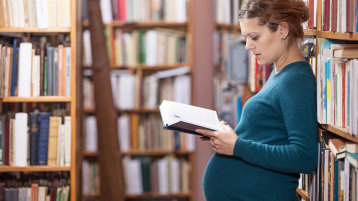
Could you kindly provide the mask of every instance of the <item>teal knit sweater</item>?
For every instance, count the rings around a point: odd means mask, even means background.
[[[247,101],[243,109],[241,119],[235,130],[238,136],[234,149],[233,157],[214,153],[207,165],[202,182],[204,193],[207,201],[296,201],[295,191],[298,185],[299,173],[311,173],[317,165],[318,138],[316,114],[316,87],[315,78],[309,63],[300,61],[289,64],[277,74],[272,73],[261,91]]]

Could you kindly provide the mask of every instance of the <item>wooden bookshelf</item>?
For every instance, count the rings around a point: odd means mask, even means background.
[[[157,156],[174,155],[188,155],[192,154],[192,152],[184,151],[173,151],[155,150],[133,150],[129,151],[125,151],[120,153],[123,157],[123,155],[132,156]],[[91,158],[98,157],[98,152],[91,152],[85,151],[82,153],[83,157]]]
[[[216,29],[223,30],[232,30],[239,31],[241,30],[240,25],[226,24],[216,23],[215,26]]]
[[[155,27],[170,28],[186,28],[188,24],[186,23],[168,22],[140,22],[130,23],[118,21],[113,21],[112,23],[106,24],[104,25],[108,27],[125,28],[151,28]],[[88,27],[89,25],[89,21],[87,20],[82,23],[83,28],[84,27]]]
[[[307,192],[301,189],[297,188],[296,191],[296,193],[300,196],[306,201],[310,201],[309,194],[308,196]]]
[[[67,166],[62,167],[52,166],[29,166],[23,167],[5,166],[0,166],[0,172],[53,172],[66,171],[70,171],[71,169],[71,167]]]
[[[158,27],[175,28],[181,27],[186,28],[188,24],[188,23],[167,22],[147,22],[129,23],[125,23],[118,21],[113,21],[112,23],[108,24],[108,26],[122,28],[126,28],[130,27],[137,28],[149,28]]]
[[[98,152],[93,152],[83,151],[82,154],[83,157],[91,158],[96,157],[98,157]]]
[[[319,128],[320,127],[325,130],[329,131],[350,141],[358,143],[358,136],[353,136],[349,133],[348,129],[336,127],[331,125],[323,124],[319,124]]]
[[[69,13],[71,16],[70,27],[63,28],[61,27],[53,27],[44,29],[33,27],[20,28],[16,27],[0,27],[0,35],[5,37],[16,38],[20,37],[23,35],[27,35],[27,39],[31,39],[32,35],[42,35],[46,36],[51,35],[57,35],[68,34],[70,38],[71,56],[71,97],[53,96],[25,97],[5,97],[0,100],[0,102],[16,102],[20,103],[33,102],[53,102],[70,103],[69,113],[71,117],[71,166],[28,166],[24,167],[8,166],[0,166],[0,172],[69,172],[70,188],[70,194],[69,201],[76,201],[77,189],[76,191],[77,181],[77,171],[78,167],[76,162],[76,142],[77,138],[76,135],[77,131],[76,127],[77,123],[76,112],[76,104],[77,100],[76,95],[77,84],[76,80],[77,74],[76,75],[77,70],[76,66],[77,60],[77,54],[79,47],[77,43],[76,18],[79,1],[69,1],[70,7]]]
[[[2,102],[71,102],[72,100],[72,98],[70,97],[52,96],[40,96],[38,97],[4,97],[2,100]]]
[[[153,150],[145,150],[141,151],[137,150],[131,150],[133,151],[121,152],[122,155],[131,155],[133,156],[138,155],[147,156],[157,156],[172,155],[170,154],[177,155],[188,155],[192,153],[193,152],[183,151],[173,151]]]
[[[166,70],[178,68],[188,66],[190,65],[186,63],[181,63],[183,64],[160,65],[152,66],[144,65],[126,66],[111,66],[111,69],[126,70],[136,70],[151,71]],[[86,69],[92,70],[92,67],[90,66],[83,66],[82,69],[84,70],[88,70]]]
[[[307,36],[316,36],[316,32],[317,34],[316,29],[305,29],[304,31],[304,35]]]
[[[190,197],[191,195],[190,193],[186,193],[172,194],[167,194],[151,193],[143,193],[145,194],[137,195],[126,195],[127,199],[135,200],[139,199],[152,198],[174,198],[172,197],[179,198],[183,198]]]
[[[46,29],[32,28],[25,28],[7,27],[5,28],[3,27],[0,28],[0,33],[52,33],[56,34],[61,33],[69,33],[71,32],[71,28],[50,28]]]
[[[335,32],[321,31],[317,31],[317,36],[321,38],[334,39],[338,40],[353,41],[358,41],[358,33],[341,33]]]
[[[142,108],[141,109],[137,109],[125,110],[117,110],[117,113],[159,113],[159,109],[158,108],[154,109],[150,109]],[[84,108],[83,111],[85,113],[95,113],[95,109],[93,108]]]
[[[190,77],[193,69],[193,37],[192,25],[193,21],[191,13],[192,3],[193,0],[188,0],[187,5],[187,22],[182,23],[158,21],[154,22],[144,22],[128,23],[115,20],[105,25],[106,29],[110,35],[115,36],[114,31],[119,29],[129,33],[136,30],[146,30],[160,28],[165,28],[165,30],[172,30],[179,31],[180,34],[185,32],[186,44],[186,56],[184,62],[151,66],[141,64],[126,66],[113,65],[110,61],[110,65],[111,70],[128,70],[131,74],[135,74],[137,79],[135,91],[137,97],[142,95],[141,92],[143,84],[143,77],[149,75],[158,71],[174,69],[182,67],[189,67],[190,71]],[[173,151],[157,150],[153,151],[149,150],[140,151],[136,150],[130,150],[125,152],[119,152],[119,160],[124,156],[131,158],[134,158],[138,156],[143,156],[151,158],[157,158],[172,155],[186,159],[190,164],[191,171],[189,181],[190,189],[190,193],[184,193],[164,195],[153,193],[145,193],[140,195],[126,196],[126,200],[146,200],[152,198],[168,198],[167,200],[173,200],[169,198],[186,198],[186,201],[194,201],[194,187],[195,183],[193,179],[194,177],[194,153],[186,151]],[[127,114],[130,116],[143,117],[152,116],[159,116],[159,108],[148,108],[140,107],[135,109],[125,110],[117,110],[118,115]],[[87,152],[81,149],[81,162],[84,160],[95,162],[100,157],[98,152]],[[84,201],[87,199],[92,199],[100,200],[102,196],[99,191],[98,195],[82,195],[82,184],[80,184],[78,192],[81,193],[80,199]],[[82,105],[81,110],[81,117],[91,116],[95,115],[95,108],[84,108]],[[91,66],[85,66],[81,65],[82,72],[84,72],[81,81],[85,77],[90,77],[92,68]],[[79,24],[83,30],[89,27],[89,21],[81,21]],[[80,183],[83,182],[82,178],[83,174],[80,174]],[[83,139],[85,135],[82,129],[81,134]],[[99,163],[97,167],[101,168]],[[193,95],[191,92],[191,98]]]
[[[100,197],[100,195],[98,194],[90,194],[88,195],[84,195],[82,196],[84,200],[91,199],[99,199]]]

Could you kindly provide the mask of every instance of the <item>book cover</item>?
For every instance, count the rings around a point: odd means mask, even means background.
[[[163,123],[165,129],[174,130],[181,132],[201,135],[195,132],[195,129],[203,129],[212,130],[216,131],[221,130],[218,117],[216,111],[194,106],[172,101],[163,100],[162,104],[159,107]]]

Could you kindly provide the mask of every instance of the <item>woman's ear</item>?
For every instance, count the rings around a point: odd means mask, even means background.
[[[287,22],[281,22],[279,25],[278,32],[279,30],[282,39],[285,40],[287,39],[289,33],[289,29],[288,24]]]

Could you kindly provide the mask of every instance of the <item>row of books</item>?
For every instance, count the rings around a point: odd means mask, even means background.
[[[324,31],[339,32],[343,33],[348,32],[358,32],[358,18],[357,1],[353,0],[322,0],[322,30]]]
[[[319,144],[319,162],[316,170],[312,175],[312,180],[309,191],[311,201],[312,200],[356,200],[358,197],[358,193],[357,189],[358,185],[357,169],[358,165],[358,144],[346,142],[344,139],[338,138],[326,131],[322,131],[322,140]]]
[[[318,59],[317,72],[317,99],[318,121],[323,124],[328,124],[347,129],[351,135],[358,135],[358,111],[357,104],[358,98],[357,87],[358,73],[357,69],[358,65],[358,59],[348,59],[351,58],[358,58],[358,46],[353,44],[335,44],[331,41],[325,40],[321,42],[321,53]],[[355,50],[351,48],[356,48],[355,57],[351,57],[345,53],[346,51]]]
[[[109,53],[110,64],[114,66],[132,66],[141,64],[150,66],[174,64],[181,63],[185,63],[187,58],[187,45],[185,33],[175,30],[164,29],[144,30],[137,30],[130,32],[125,32],[121,29],[117,28],[113,30],[106,28],[108,53]],[[92,64],[91,46],[90,39],[90,32],[86,29],[83,33],[84,53],[83,64],[86,66],[91,66]]]
[[[100,191],[100,185],[99,170],[98,163],[94,161],[83,160],[82,163],[82,184],[83,182],[82,189],[82,193],[85,195],[98,195]]]
[[[190,181],[191,171],[190,164],[188,160],[184,158],[177,158],[171,155],[169,155],[158,159],[145,156],[137,157],[134,158],[126,157],[123,158],[123,163],[126,188],[126,193],[130,195],[135,195],[152,192],[153,193],[158,193],[163,195],[170,194],[189,193],[190,189]]]
[[[4,187],[4,183],[0,183],[0,200],[7,201],[51,201],[53,200],[68,201],[70,196],[70,187],[69,185],[57,187],[40,186],[38,185],[40,184],[36,183],[31,184],[31,187],[24,187],[10,188]]]
[[[304,191],[309,195],[312,183],[312,174],[305,174],[301,173],[300,176],[299,182],[298,184],[298,188]]]
[[[63,118],[56,116],[50,116],[50,114],[46,112],[33,112],[29,113],[17,112],[15,114],[15,118],[6,118],[5,114],[0,117],[0,165],[20,166],[37,165],[64,166],[69,166],[71,163],[71,116],[66,116]]]
[[[101,7],[102,19],[104,23],[109,23],[116,20],[128,23],[141,22],[156,21],[177,22],[181,23],[187,21],[187,11],[188,9],[187,0],[101,0]],[[88,19],[87,5],[87,1],[83,1],[85,5],[84,14],[83,18]]]
[[[160,71],[144,77],[141,86],[139,80],[140,78],[138,74],[132,74],[126,70],[111,70],[111,83],[114,103],[117,108],[123,110],[129,110],[139,108],[140,106],[149,109],[156,109],[162,100],[174,100],[178,102],[182,102],[187,104],[190,103],[191,97],[191,92],[190,88],[191,80],[190,75],[186,75],[191,71],[188,67],[182,67],[169,70]],[[92,73],[91,71],[85,71],[84,74],[88,76],[83,79],[84,107],[87,108],[94,108],[94,94],[93,83],[90,77]]]
[[[303,26],[306,29],[313,29],[317,27],[317,23],[316,25],[317,19],[316,21],[317,13],[317,0],[302,0],[305,2],[309,9],[309,15],[310,17],[307,22],[304,23]]]
[[[176,132],[163,129],[163,124],[161,120],[158,116],[154,115],[140,116],[136,114],[124,114],[119,116],[117,120],[118,128],[118,139],[121,151],[150,151],[148,150],[157,151],[184,151],[193,152],[195,149],[195,135],[184,135]],[[85,116],[85,135],[83,141],[85,151],[92,152],[97,152],[98,148],[98,135],[96,117],[94,116]]]
[[[0,3],[0,27],[21,27],[42,28],[65,27],[70,27],[71,23],[70,6],[70,0],[15,0],[17,1],[9,0],[2,0]]]
[[[0,44],[0,97],[14,96],[25,97],[31,97],[43,95],[66,96],[70,96],[71,84],[71,48],[60,45],[56,47],[46,46],[44,42],[39,45],[26,42],[22,42],[18,45],[18,40],[14,38],[12,46],[5,44]]]
[[[215,15],[215,19],[217,23],[228,24],[239,24],[238,19],[238,14],[240,7],[242,3],[242,0],[216,0],[214,1]]]
[[[240,84],[231,84],[227,82],[227,80],[221,78],[221,74],[217,74],[214,78],[214,85],[215,109],[218,115],[219,119],[226,122],[233,127],[235,127],[239,121],[241,117],[242,97],[244,93],[244,86]]]

